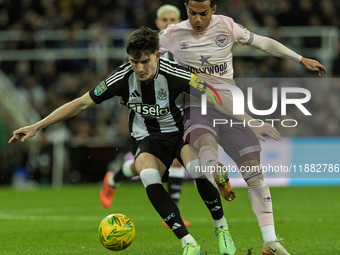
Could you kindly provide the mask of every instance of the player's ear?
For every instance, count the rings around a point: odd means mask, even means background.
[[[160,31],[159,26],[159,19],[157,19],[159,18],[155,19],[155,24],[156,26]]]
[[[158,51],[156,53],[157,62],[158,61],[161,55],[161,53],[162,52]]]
[[[212,14],[215,14],[217,7],[217,5],[214,5],[212,9]]]

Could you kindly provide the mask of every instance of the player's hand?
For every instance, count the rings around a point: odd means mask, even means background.
[[[318,72],[318,76],[321,77],[323,71],[326,75],[327,71],[326,68],[316,60],[302,57],[301,61],[300,62],[306,69],[312,71],[316,71]]]
[[[270,124],[268,123],[264,123],[264,125],[257,127],[251,127],[257,138],[261,139],[264,143],[266,140],[264,136],[264,135],[268,136],[277,141],[280,141],[281,139],[280,133],[277,130],[277,129]]]
[[[29,138],[33,137],[37,132],[36,127],[35,129],[34,125],[30,125],[32,126],[28,126],[20,128],[14,131],[13,130],[13,135],[8,142],[10,144],[11,144],[21,139],[21,142],[23,142],[27,140]]]

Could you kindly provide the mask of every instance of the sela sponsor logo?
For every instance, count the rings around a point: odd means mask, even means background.
[[[221,34],[217,36],[215,40],[216,45],[220,47],[225,47],[227,45],[228,41],[228,37],[224,34]]]
[[[189,65],[188,70],[191,72],[195,74],[202,73],[204,73],[212,75],[217,74],[220,76],[222,76],[226,74],[227,72],[227,64],[225,61],[224,63],[217,65],[208,66],[199,68],[191,67]],[[203,66],[203,63],[202,64]]]
[[[313,115],[302,105],[307,102],[311,99],[311,95],[310,91],[304,88],[292,87],[281,87],[281,116],[287,115],[287,105],[295,105],[305,116],[309,116]],[[245,111],[244,107],[245,103],[244,95],[240,88],[233,85],[227,84],[218,84],[213,88],[220,89],[227,89],[231,92],[233,99],[233,115],[242,115]],[[253,88],[249,87],[247,91],[248,93],[247,103],[249,111],[253,114],[263,116],[269,115],[275,112],[277,108],[278,104],[278,88],[273,86],[272,91],[272,96],[273,100],[270,109],[264,110],[260,110],[255,108],[253,104]],[[229,124],[231,127],[236,125],[240,125],[254,127],[259,127],[264,125],[264,121],[259,119],[251,120],[246,123],[245,124],[245,120],[241,121],[236,121],[224,119],[213,119],[213,126]],[[271,125],[274,126],[274,122],[279,121],[283,127],[294,127],[298,125],[298,121],[294,119],[284,119],[280,121],[279,119],[265,119],[265,121],[271,122]],[[206,116],[207,112],[207,97],[205,93],[202,96],[201,110],[201,114]],[[298,94],[305,96],[301,98],[289,98],[289,94],[297,95]],[[253,122],[257,122],[255,126]]]
[[[169,107],[163,108],[159,107],[161,106],[157,104],[155,105],[151,105],[140,103],[128,103],[127,106],[132,110],[141,115],[145,117],[159,117],[164,116],[169,113]]]

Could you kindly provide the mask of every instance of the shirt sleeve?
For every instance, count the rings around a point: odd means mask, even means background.
[[[254,34],[244,27],[238,23],[234,22],[233,19],[229,18],[230,19],[225,22],[231,23],[227,25],[232,27],[232,32],[234,39],[235,42],[245,45],[249,45],[253,42],[254,36]]]
[[[191,73],[191,78],[189,82],[189,87],[188,85],[185,91],[185,92],[196,97],[201,97],[201,95],[205,93],[207,90],[206,85],[207,87],[207,83],[203,80],[197,76],[195,74]]]
[[[190,94],[196,97],[200,97],[201,95],[205,93],[207,84],[204,80],[200,79],[199,77],[187,70],[187,68],[181,65],[177,64],[173,64],[172,68],[171,83],[172,83],[174,88],[176,88],[177,93],[179,94],[183,92]]]
[[[163,54],[167,52],[171,52],[172,50],[171,44],[172,46],[171,39],[171,30],[173,25],[169,25],[167,28],[162,30],[159,34],[160,46],[160,50],[161,54]]]
[[[117,68],[104,80],[90,90],[89,93],[91,98],[96,104],[100,104],[100,103],[113,97],[117,95],[118,96],[122,95],[121,90],[123,86],[124,80],[124,76],[120,75],[120,68]]]
[[[277,57],[288,59],[293,61],[300,62],[302,57],[302,56],[291,50],[279,42],[273,39],[255,34],[253,42],[249,45],[260,50],[268,54],[270,54]]]

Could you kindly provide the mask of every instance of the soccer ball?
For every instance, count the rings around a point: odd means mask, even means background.
[[[103,246],[110,250],[117,251],[125,249],[130,246],[133,241],[135,237],[135,228],[133,223],[130,218],[122,214],[111,214],[107,216],[100,222],[98,230],[98,236],[99,240]]]

